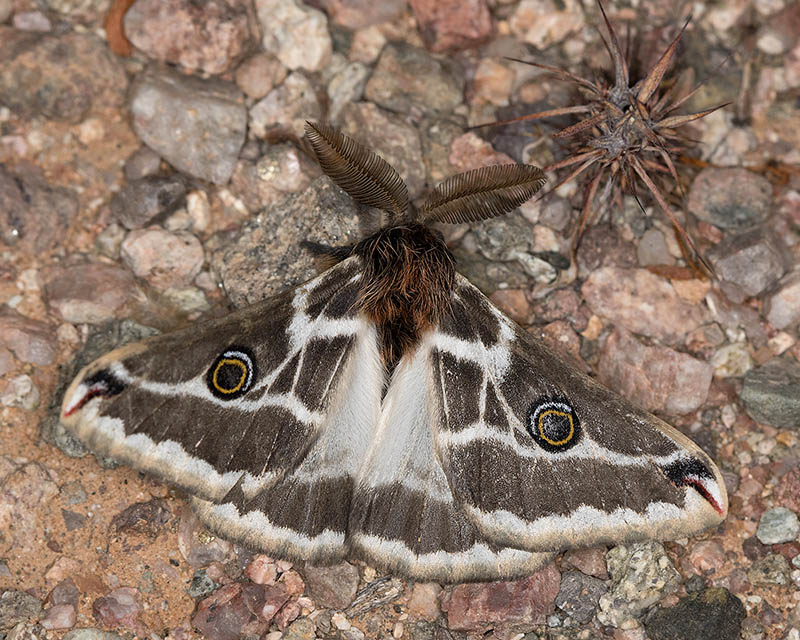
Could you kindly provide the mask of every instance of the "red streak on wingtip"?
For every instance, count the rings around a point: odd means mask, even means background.
[[[70,408],[62,413],[62,417],[68,417],[80,409],[92,398],[99,395],[103,395],[104,388],[89,388],[82,398]]]
[[[723,508],[709,492],[703,483],[690,477],[686,477],[685,481],[697,490],[721,516],[725,516],[725,511]]]

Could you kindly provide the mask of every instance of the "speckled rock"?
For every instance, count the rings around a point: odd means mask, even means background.
[[[306,189],[319,172],[318,168],[311,164],[309,159],[292,144],[277,144],[269,146],[265,154],[255,162],[240,160],[231,179],[231,191],[242,200],[250,211],[256,211],[273,206],[291,193],[297,193]]]
[[[662,598],[675,592],[680,584],[680,575],[672,564],[662,545],[656,542],[648,542],[614,547],[607,554],[608,567],[613,583],[609,591],[600,597],[598,619],[602,624],[619,627],[631,620],[636,619]]]
[[[775,489],[775,497],[776,503],[788,508],[792,510],[796,513],[800,512],[800,469],[795,468],[783,475]]]
[[[530,630],[537,624],[541,624],[547,615],[552,612],[554,601],[559,591],[560,574],[553,564],[549,564],[529,577],[518,581],[469,584],[462,584],[447,590],[442,599],[442,609],[446,611],[449,629],[457,631],[485,632],[490,629],[497,628],[518,631]]]
[[[742,168],[705,168],[697,175],[690,189],[687,205],[688,210],[700,219],[724,229],[742,229],[765,221],[770,213],[772,187],[766,178]]]
[[[267,95],[273,88],[281,83],[286,77],[287,71],[277,58],[272,55],[263,52],[259,52],[250,57],[237,67],[235,75],[237,86],[250,97],[258,100]]]
[[[35,409],[39,406],[41,398],[41,393],[31,377],[25,373],[8,379],[7,384],[0,395],[0,405],[11,407],[18,407],[28,411]]]
[[[703,307],[689,303],[678,296],[673,287],[665,280],[643,269],[622,269],[614,267],[603,267],[591,273],[582,286],[582,292],[587,303],[594,313],[607,318],[632,332],[654,338],[671,345],[679,344],[688,331],[696,328],[708,320],[707,313]]]
[[[440,615],[439,602],[439,596],[442,591],[442,587],[435,583],[422,583],[418,582],[413,585],[408,601],[407,606],[409,615],[416,618],[420,618],[431,622],[437,620]]]
[[[27,118],[41,117],[78,123],[94,110],[119,106],[123,103],[128,79],[123,68],[100,39],[93,35],[73,32],[57,35],[19,31],[0,25],[0,101],[21,116]]]
[[[293,70],[301,68],[310,71],[318,71],[327,65],[332,53],[332,43],[327,26],[327,19],[324,13],[297,0],[255,0],[255,6],[263,36],[262,43],[264,50],[275,55],[283,65]]]
[[[587,622],[592,616],[597,608],[600,597],[608,590],[604,581],[583,574],[577,571],[569,571],[562,575],[560,589],[555,601],[556,606],[562,611],[579,623]]]
[[[299,245],[302,241],[307,240],[343,247],[360,239],[358,209],[351,199],[325,176],[313,182],[309,188],[300,193],[291,195],[246,222],[238,233],[210,256],[211,267],[218,276],[233,304],[238,307],[259,301],[290,286],[295,286],[313,277],[317,272],[313,256]]]
[[[0,163],[0,242],[26,252],[38,254],[52,249],[60,243],[69,226],[78,214],[78,199],[71,189],[53,186],[29,169],[20,169],[13,173]]]
[[[556,2],[552,0],[522,0],[509,20],[509,26],[513,34],[523,41],[533,45],[541,50],[561,41],[570,34],[578,30],[583,24],[583,15],[579,4],[574,0],[568,0],[564,2]]]
[[[307,564],[301,571],[308,588],[308,594],[319,607],[342,610],[347,608],[354,599],[359,582],[359,572],[352,564],[346,562],[328,567],[319,567]]]
[[[42,604],[40,600],[29,594],[24,591],[13,589],[9,589],[3,591],[0,595],[0,631],[9,630],[21,622],[26,621],[34,621],[38,619],[42,610]]]
[[[370,0],[319,0],[317,5],[325,11],[332,22],[347,29],[360,29],[398,18],[404,11],[406,4],[405,0],[384,0],[377,2]]]
[[[800,272],[791,272],[777,286],[776,290],[767,298],[765,309],[765,316],[772,326],[778,329],[787,329],[798,324],[800,320]]]
[[[748,414],[756,421],[779,427],[800,429],[800,364],[790,358],[776,358],[763,365],[747,372],[740,394],[740,398]]]
[[[182,75],[162,68],[153,67],[138,75],[130,93],[130,107],[135,133],[149,146],[175,167],[192,176],[218,184],[225,184],[230,177],[245,139],[247,120],[247,113],[241,99],[241,93],[232,83]]]
[[[280,637],[281,640],[312,640],[316,637],[315,632],[316,628],[313,620],[307,617],[303,617],[294,621],[283,633]]]
[[[638,406],[652,412],[664,412],[670,414],[685,414],[696,410],[705,402],[713,375],[713,367],[707,363],[666,347],[649,347],[642,344],[626,330],[618,328],[606,339],[598,367],[599,378],[607,386],[615,390]]]
[[[406,113],[413,111],[426,113],[438,111],[449,112],[463,101],[464,79],[463,72],[456,61],[448,58],[440,59],[434,57],[424,50],[402,43],[395,43],[385,46],[365,89],[367,99],[391,111]]]
[[[144,628],[139,617],[142,611],[140,599],[141,594],[137,589],[130,587],[120,587],[95,600],[92,605],[92,609],[95,619],[106,627],[121,627],[133,630],[138,634],[143,632]]]
[[[42,322],[28,318],[7,307],[0,306],[0,343],[12,352],[19,361],[39,365],[46,365],[51,364],[56,354],[57,344],[52,327]]]
[[[248,6],[245,0],[209,0],[200,5],[189,0],[137,0],[125,14],[124,21],[125,34],[134,46],[151,58],[210,74],[220,74],[230,69],[250,46],[251,27],[248,21]]]
[[[401,176],[408,187],[409,197],[413,199],[421,194],[425,186],[425,172],[419,135],[415,128],[406,123],[404,119],[366,102],[347,105],[341,112],[341,131],[354,138],[388,162]]]
[[[40,539],[41,524],[37,518],[31,516],[39,505],[45,503],[58,494],[58,488],[50,472],[40,464],[35,462],[29,462],[17,467],[3,478],[0,487],[0,530],[5,532],[5,546],[13,553],[25,554],[40,546]]]
[[[64,635],[63,640],[124,640],[123,636],[113,632],[90,628],[82,628],[71,631]]]
[[[259,138],[264,137],[273,128],[294,134],[299,137],[304,136],[304,127],[306,120],[319,120],[322,116],[322,108],[319,102],[316,92],[306,76],[300,72],[292,72],[282,84],[274,89],[250,109],[250,125],[252,133]]]
[[[763,512],[756,533],[757,538],[765,545],[776,544],[793,541],[797,538],[800,533],[800,521],[794,512],[784,507],[779,506]]]
[[[121,246],[121,258],[136,276],[143,278],[157,288],[163,289],[188,285],[199,272],[204,263],[204,254],[202,246],[196,236],[187,232],[171,232],[158,227],[135,230],[128,234]]]
[[[775,553],[770,553],[764,557],[755,561],[747,571],[747,576],[750,582],[755,586],[770,586],[775,585],[782,586],[790,584],[790,565],[788,560],[782,555]]]
[[[654,611],[646,620],[645,625],[650,640],[697,640],[701,638],[717,640],[739,640],[741,625],[746,615],[746,610],[739,599],[724,588],[710,588],[680,600],[676,606]]]
[[[492,25],[489,9],[485,0],[409,0],[426,45],[431,51],[438,52],[451,51],[476,46],[488,38],[491,33]]]
[[[759,227],[737,234],[729,235],[707,255],[722,283],[723,292],[734,302],[741,302],[747,297],[757,295],[777,282],[785,272],[787,265],[783,240],[773,231],[767,227]]]
[[[148,176],[130,182],[111,198],[111,212],[121,224],[128,229],[139,229],[148,225],[160,223],[169,215],[177,209],[185,204],[186,196],[186,187],[180,176]]]

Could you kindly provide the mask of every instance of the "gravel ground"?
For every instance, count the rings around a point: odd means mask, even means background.
[[[651,67],[692,12],[675,66],[689,82],[708,81],[678,113],[731,103],[683,130],[697,143],[675,160],[680,182],[668,199],[718,277],[705,280],[688,266],[668,220],[640,187],[645,216],[631,195],[606,204],[582,238],[572,270],[569,249],[582,204],[583,186],[573,181],[502,219],[443,229],[464,273],[511,317],[562,352],[566,360],[687,433],[715,459],[729,487],[730,514],[722,526],[690,539],[567,552],[531,577],[513,582],[447,586],[406,582],[357,563],[328,567],[297,566],[250,552],[207,533],[191,513],[184,494],[109,460],[96,460],[59,428],[56,418],[64,387],[82,363],[121,343],[228,312],[313,276],[315,261],[298,246],[304,238],[341,246],[362,236],[369,221],[321,172],[299,144],[305,119],[328,120],[386,158],[402,175],[414,200],[449,174],[511,160],[545,166],[565,158],[566,145],[550,135],[575,121],[566,116],[503,127],[469,127],[542,110],[580,104],[573,87],[509,56],[554,65],[597,80],[612,68],[598,31],[602,19],[596,4],[574,0],[379,0],[205,0],[0,0],[0,638],[254,638],[567,639],[800,639],[800,76],[800,5],[786,0],[742,0],[712,4],[612,3],[605,7],[623,42],[632,40],[632,77]]]

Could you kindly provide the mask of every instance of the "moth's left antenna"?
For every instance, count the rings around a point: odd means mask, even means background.
[[[409,202],[407,187],[395,169],[379,156],[329,125],[306,121],[305,129],[306,136],[322,169],[331,179],[357,202],[380,209],[389,213],[393,221],[407,218]]]

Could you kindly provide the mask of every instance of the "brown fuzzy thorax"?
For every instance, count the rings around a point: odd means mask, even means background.
[[[364,260],[364,283],[360,295],[360,308],[378,327],[382,357],[388,369],[392,370],[402,356],[415,346],[424,332],[436,324],[448,309],[455,276],[455,261],[442,239],[421,224],[409,223],[383,229],[358,243],[353,252]]]

